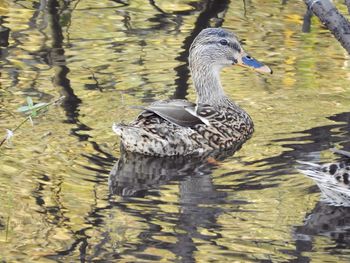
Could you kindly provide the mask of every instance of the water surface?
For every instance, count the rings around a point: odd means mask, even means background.
[[[35,119],[33,128],[28,122],[16,132],[11,143],[0,148],[0,262],[47,262],[144,262],[148,261],[183,262],[346,262],[350,261],[349,209],[328,206],[320,202],[320,193],[314,183],[297,170],[296,160],[325,162],[337,159],[328,149],[334,147],[349,149],[349,97],[349,56],[314,16],[310,32],[302,33],[303,19],[306,9],[302,1],[185,1],[106,1],[60,1],[56,0],[30,1],[4,1],[0,2],[0,14],[3,18],[2,25],[10,29],[9,45],[0,48],[0,131],[5,137],[6,129],[13,129],[24,117],[15,110],[24,104],[28,95],[36,102],[47,102],[64,95],[64,102]],[[254,135],[238,152],[215,163],[193,159],[168,160],[120,154],[118,139],[111,130],[112,122],[131,121],[138,113],[129,106],[147,104],[155,100],[170,98],[186,98],[196,100],[186,63],[189,45],[200,30],[209,26],[222,26],[235,31],[242,40],[248,53],[271,66],[275,73],[271,76],[259,75],[240,68],[225,69],[222,74],[222,82],[227,93],[252,116],[256,127]],[[335,3],[346,13],[340,0]]]

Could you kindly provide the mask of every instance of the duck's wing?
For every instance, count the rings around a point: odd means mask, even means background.
[[[192,127],[198,124],[202,124],[209,125],[209,121],[204,117],[197,115],[197,105],[191,102],[183,100],[169,100],[167,101],[159,101],[152,104],[148,106],[142,107],[136,107],[145,110],[139,116],[139,118],[146,117],[151,113],[153,113],[166,120],[174,124],[184,127]]]

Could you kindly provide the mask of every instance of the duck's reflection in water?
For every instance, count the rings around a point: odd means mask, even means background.
[[[182,156],[175,158],[160,158],[125,152],[124,152],[118,162],[114,166],[110,174],[109,181],[110,193],[122,196],[132,196],[143,197],[149,189],[155,189],[164,184],[172,180],[179,180],[187,175],[204,174],[209,174],[210,168],[211,166],[209,162],[206,162],[199,159],[190,159]]]
[[[155,189],[171,181],[180,181],[180,193],[190,192],[194,195],[205,192],[207,194],[214,191],[211,178],[211,171],[216,166],[216,162],[224,160],[227,157],[233,155],[235,150],[230,151],[218,154],[213,154],[209,156],[187,156],[165,157],[156,157],[127,152],[123,151],[120,159],[115,164],[110,173],[109,182],[110,193],[122,196],[132,196],[143,197],[149,189]]]
[[[151,244],[157,248],[169,250],[184,262],[195,262],[194,252],[198,250],[198,242],[204,244],[209,242],[213,246],[219,246],[215,240],[221,237],[220,226],[217,222],[217,218],[225,211],[222,205],[230,202],[230,209],[234,210],[234,205],[239,206],[247,202],[235,201],[233,205],[231,200],[227,200],[227,192],[219,191],[212,181],[212,172],[216,166],[215,160],[219,161],[223,160],[227,156],[232,155],[234,151],[220,155],[216,155],[214,160],[212,157],[194,157],[182,156],[170,158],[159,158],[124,152],[110,173],[109,181],[110,193],[126,198],[121,202],[129,204],[136,202],[153,206],[149,211],[140,211],[133,206],[124,206],[123,211],[146,219],[151,229],[142,231],[138,236],[142,238],[147,237],[141,242],[145,245],[137,247],[128,253],[145,253],[146,244]],[[170,201],[173,205],[177,205],[177,209],[166,212],[157,205],[161,200],[155,200],[146,196],[154,195],[156,190],[171,184],[178,184],[179,193],[176,203]],[[161,230],[170,224],[177,230],[171,233]],[[146,197],[141,201],[132,197]],[[203,233],[202,229],[207,229],[209,234]],[[175,236],[176,242],[168,242],[163,240],[174,240]]]
[[[350,207],[345,207],[333,206],[328,204],[324,202],[318,202],[317,204],[310,214],[307,215],[304,222],[304,225],[295,227],[294,232],[297,247],[299,252],[308,251],[312,251],[314,247],[315,241],[314,242],[315,236],[322,236],[327,237],[335,243],[333,244],[329,244],[330,248],[334,248],[334,244],[338,248],[350,248]]]
[[[310,152],[306,157],[313,162],[300,162],[303,166],[299,168],[300,171],[315,181],[319,189],[312,187],[312,192],[317,192],[321,191],[322,194],[320,200],[309,214],[305,216],[304,224],[301,226],[297,226],[293,228],[297,250],[300,255],[299,259],[304,258],[302,252],[310,251],[315,251],[315,247],[320,242],[316,242],[317,236],[328,237],[331,242],[326,245],[326,250],[341,249],[350,249],[350,199],[349,182],[345,181],[348,179],[349,153],[342,150],[332,149],[333,152],[340,155],[341,158],[334,162],[330,163],[320,164],[320,152]],[[343,175],[346,175],[345,180]]]

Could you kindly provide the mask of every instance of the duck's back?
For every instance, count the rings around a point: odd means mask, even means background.
[[[156,156],[169,156],[207,153],[213,151],[223,151],[238,147],[249,138],[253,132],[253,124],[248,114],[239,108],[232,107],[223,107],[218,109],[208,105],[199,105],[183,100],[169,100],[155,103],[150,106],[145,108],[135,121],[127,125],[122,124],[114,125],[113,129],[121,138],[123,148],[127,151]]]

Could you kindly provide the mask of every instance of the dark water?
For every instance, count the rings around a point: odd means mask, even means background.
[[[53,106],[43,115],[34,119],[34,127],[28,122],[16,131],[11,143],[5,143],[0,149],[0,262],[144,262],[148,261],[185,262],[349,262],[349,209],[329,206],[319,201],[320,194],[316,185],[297,170],[296,160],[324,162],[338,159],[328,149],[334,147],[350,149],[349,112],[349,57],[316,18],[312,18],[310,32],[303,22],[306,9],[302,1],[267,2],[263,1],[71,1],[44,0],[40,1],[0,1],[1,24],[10,35],[1,35],[0,61],[0,131],[6,136],[6,129],[14,129],[25,117],[16,111],[30,95],[35,102],[49,102],[63,95],[65,99],[60,106]],[[215,163],[202,159],[176,158],[162,159],[119,153],[119,140],[111,130],[112,122],[131,121],[138,113],[129,106],[142,105],[168,97],[196,100],[186,63],[189,46],[198,32],[209,26],[222,26],[236,32],[249,53],[272,67],[275,74],[270,77],[235,68],[225,70],[222,74],[222,81],[227,93],[251,115],[257,128],[254,136],[235,154],[222,157]],[[339,8],[346,11],[341,2],[335,1]]]

